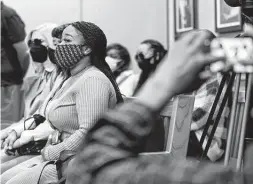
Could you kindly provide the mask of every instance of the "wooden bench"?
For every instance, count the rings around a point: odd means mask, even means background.
[[[169,156],[173,158],[185,158],[187,154],[188,145],[190,132],[190,127],[192,120],[192,115],[195,97],[192,95],[180,95],[176,97],[166,105],[164,109],[160,114],[163,120],[164,127],[165,133],[165,142],[164,151],[160,152],[150,152],[139,154],[145,158],[143,159],[150,159],[150,157],[160,157]],[[135,98],[131,98],[127,100],[132,100]]]

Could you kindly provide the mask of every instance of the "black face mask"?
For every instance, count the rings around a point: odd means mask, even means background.
[[[153,57],[146,59],[143,54],[144,53],[140,53],[136,54],[135,58],[137,62],[140,69],[144,71],[149,70],[147,71],[152,70],[153,66],[153,64],[151,64],[151,59],[153,59]]]
[[[31,44],[30,49],[30,53],[32,58],[34,62],[43,63],[47,60],[48,55],[48,51],[47,47],[44,46],[40,44],[38,44],[34,43],[36,44]]]
[[[55,50],[49,47],[48,50],[48,56],[51,62],[55,64],[55,55],[54,57],[55,53]]]

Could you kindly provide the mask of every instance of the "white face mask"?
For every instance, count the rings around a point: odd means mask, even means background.
[[[120,63],[120,60],[113,58],[109,56],[108,55],[105,59],[110,68],[113,72],[117,70],[118,66],[117,68],[119,61]]]
[[[44,70],[44,67],[42,63],[34,62],[31,63],[33,70],[34,68],[34,72],[37,74],[42,74]]]
[[[49,72],[52,72],[55,68],[55,66],[48,58],[43,64],[45,70]]]

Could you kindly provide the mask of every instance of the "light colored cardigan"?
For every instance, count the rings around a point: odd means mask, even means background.
[[[45,117],[52,125],[56,129],[61,132],[61,138],[62,142],[56,145],[52,145],[47,147],[45,151],[45,158],[48,160],[54,160],[59,159],[61,152],[65,150],[71,150],[76,151],[83,142],[87,131],[98,119],[101,115],[109,109],[115,107],[117,101],[116,97],[116,93],[113,86],[110,81],[101,71],[94,67],[89,67],[89,68],[67,79],[56,93],[50,97],[45,110]]]
[[[56,69],[50,72],[49,72],[45,70],[42,74],[41,76],[33,76],[26,78],[24,82],[22,87],[24,91],[25,103],[24,119],[25,119],[35,114],[35,113],[43,103],[45,99],[50,93],[52,89],[57,76],[57,74]]]

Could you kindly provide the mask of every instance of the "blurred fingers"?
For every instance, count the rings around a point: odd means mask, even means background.
[[[210,33],[203,31],[198,31],[197,33],[196,31],[196,35],[195,37],[191,44],[190,43],[188,51],[191,52],[199,52],[205,50],[203,49],[210,46],[210,35],[211,37]]]
[[[10,138],[8,137],[4,142],[4,146],[3,144],[4,150],[7,150],[9,145]]]
[[[12,149],[13,148],[13,144],[16,139],[12,139],[14,138],[10,139],[8,149]]]
[[[210,70],[206,70],[201,72],[200,71],[199,78],[202,80],[206,80],[210,79],[213,75],[213,74]]]

